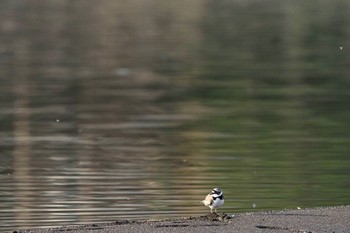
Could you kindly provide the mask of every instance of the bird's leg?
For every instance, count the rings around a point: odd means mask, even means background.
[[[210,209],[211,213],[213,213],[213,209],[211,207]]]
[[[217,209],[214,209],[215,213],[217,213]]]

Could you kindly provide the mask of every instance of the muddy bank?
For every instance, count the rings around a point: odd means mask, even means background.
[[[92,233],[113,232],[143,233],[144,232],[172,232],[177,233],[184,232],[188,233],[223,232],[238,232],[242,233],[263,232],[296,232],[319,233],[321,232],[350,233],[350,205],[346,206],[328,207],[323,208],[303,209],[262,212],[242,213],[233,215],[229,214],[212,214],[196,217],[157,220],[121,221],[117,221],[101,224],[79,225],[65,226],[54,228],[40,228],[28,230],[18,229],[9,232],[26,233],[30,232],[37,233],[68,232],[77,233],[88,232]]]

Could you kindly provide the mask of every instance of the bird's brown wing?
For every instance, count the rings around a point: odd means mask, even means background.
[[[212,204],[213,203],[213,199],[211,195],[209,193],[203,201],[202,201],[206,207],[207,206],[208,206]]]

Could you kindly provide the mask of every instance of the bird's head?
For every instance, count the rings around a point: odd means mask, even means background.
[[[215,188],[211,191],[211,195],[220,196],[222,193],[221,189],[217,188]]]

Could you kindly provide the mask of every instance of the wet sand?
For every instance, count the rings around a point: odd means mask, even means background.
[[[233,232],[248,233],[258,232],[262,233],[266,232],[270,233],[281,232],[297,232],[318,233],[322,232],[339,233],[350,233],[350,205],[345,206],[329,207],[322,208],[302,209],[262,212],[240,213],[233,216],[229,214],[210,214],[203,216],[195,217],[157,220],[123,221],[117,221],[101,224],[79,225],[64,226],[55,228],[38,228],[30,230],[21,230],[17,229],[9,232],[27,232],[40,233],[63,232],[80,233],[84,232],[95,233],[113,232],[130,233],[159,232],[189,233],[224,232]]]

